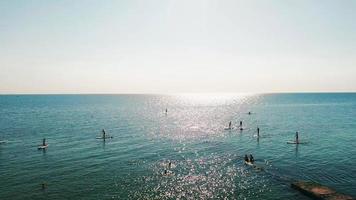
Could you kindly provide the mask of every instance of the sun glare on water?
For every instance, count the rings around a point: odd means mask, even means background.
[[[198,93],[200,94],[194,93],[192,94],[190,93],[186,94],[173,95],[177,100],[185,104],[200,105],[204,106],[205,105],[210,105],[214,106],[232,103],[237,102],[241,102],[245,101],[248,97],[254,96],[256,94],[244,93]]]

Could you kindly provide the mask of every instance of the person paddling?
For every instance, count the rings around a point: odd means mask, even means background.
[[[252,163],[254,163],[254,158],[251,153],[250,156],[249,161]]]
[[[249,162],[249,159],[246,153],[244,158],[245,162]]]
[[[259,137],[259,133],[260,131],[259,127],[257,127],[257,137]]]
[[[47,148],[48,146],[48,144],[46,144],[46,138],[43,138],[42,143],[43,144],[38,146],[38,150],[44,149],[43,150]]]
[[[242,127],[242,121],[240,121],[240,127]]]
[[[229,129],[231,129],[232,123],[230,120],[229,125]]]
[[[42,190],[45,190],[47,188],[47,184],[46,183],[42,183],[41,186]]]
[[[295,141],[298,145],[299,143],[299,137],[298,132],[297,130],[295,137],[296,139]]]
[[[102,129],[102,132],[103,136],[102,136],[104,140],[106,137],[106,133],[104,129]]]

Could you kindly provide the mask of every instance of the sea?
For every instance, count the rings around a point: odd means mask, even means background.
[[[0,95],[0,190],[0,200],[41,199],[229,199],[309,199],[290,187],[293,181],[313,181],[330,187],[341,193],[356,197],[356,93],[286,93],[284,94],[196,94],[150,95],[6,95]],[[255,166],[244,164],[244,156],[251,154],[255,158]],[[287,144],[288,141],[294,141],[297,130],[302,144]],[[48,148],[41,150],[37,149],[45,137]],[[101,139],[103,128],[109,138]],[[232,129],[226,129],[231,120]],[[239,130],[240,120],[243,130]],[[258,137],[257,126],[260,130]]]

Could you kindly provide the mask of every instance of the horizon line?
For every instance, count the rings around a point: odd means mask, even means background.
[[[310,91],[290,92],[285,92],[281,91],[283,92],[250,92],[252,93],[246,92],[187,92],[167,93],[0,93],[0,96],[4,96],[29,95],[180,95],[201,94],[220,94],[224,95],[231,94],[231,95],[236,94],[236,95],[241,94],[251,94],[249,95],[257,94],[349,94],[356,93],[356,91]]]

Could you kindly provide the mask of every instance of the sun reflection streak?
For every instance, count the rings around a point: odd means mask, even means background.
[[[249,97],[254,96],[257,94],[247,93],[197,93],[188,93],[184,94],[172,95],[173,98],[176,98],[176,100],[184,104],[197,105],[209,105],[214,106],[233,103],[246,101],[245,100]]]

